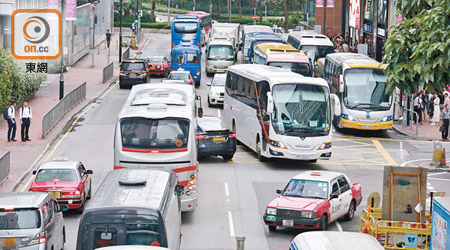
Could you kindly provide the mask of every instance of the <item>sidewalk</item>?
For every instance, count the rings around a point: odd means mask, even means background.
[[[411,130],[411,124],[408,126],[403,126],[401,122],[403,121],[394,121],[394,125],[393,126],[394,130],[402,134],[404,134],[413,137],[417,139],[428,140],[434,140],[432,141],[442,140],[441,132],[439,132],[439,125],[433,126],[431,126],[431,122],[423,120],[421,125],[419,123],[418,130],[418,134],[416,134],[416,125],[414,122]]]
[[[42,138],[42,126],[41,124],[43,115],[51,109],[59,101],[59,74],[49,74],[47,81],[43,82],[40,88],[33,97],[29,99],[29,104],[33,110],[33,119],[32,119],[29,133],[31,141],[27,142],[21,142],[19,115],[19,103],[16,109],[16,119],[18,122],[15,140],[16,138],[17,142],[7,142],[7,125],[6,121],[0,123],[0,155],[10,150],[11,156],[11,168],[9,177],[0,187],[0,192],[9,192],[14,185],[19,181],[23,174],[30,170],[52,142],[59,134],[71,117],[106,90],[118,77],[119,67],[119,53],[114,43],[118,38],[118,32],[111,37],[110,62],[114,62],[114,74],[107,82],[103,83],[103,68],[107,65],[108,51],[105,47],[104,43],[100,43],[100,56],[97,48],[92,51],[81,59],[64,74],[64,92],[66,94],[84,82],[87,82],[86,98],[68,112],[49,133],[45,138]],[[94,66],[92,66],[92,52],[94,55]]]

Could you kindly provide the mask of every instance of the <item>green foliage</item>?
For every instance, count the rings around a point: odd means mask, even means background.
[[[425,86],[435,89],[442,89],[445,85],[450,83],[450,20],[450,1],[444,0],[435,0],[432,8],[423,10],[416,16],[406,20],[397,25],[391,27],[391,34],[385,44],[385,57],[383,62],[388,64],[386,72],[388,77],[388,86],[387,91],[391,91],[396,87],[411,93]],[[415,4],[419,3],[423,4],[422,0],[402,0],[401,4]],[[405,13],[413,13],[418,10],[412,8],[408,8]]]
[[[141,28],[145,28],[162,29],[171,29],[171,25],[167,25],[169,24],[166,22],[159,22],[155,23],[141,23]],[[131,22],[123,22],[122,24],[122,28],[123,27],[129,28],[131,24]],[[114,22],[114,26],[117,27],[121,26],[120,25],[120,22]]]
[[[11,56],[10,52],[0,47],[0,69],[2,69],[0,72],[0,106],[2,109],[8,105],[9,105],[11,100],[15,100],[19,102],[30,97],[38,90],[40,85],[42,81],[46,79],[46,74],[39,73],[25,73],[24,64],[20,63]]]
[[[232,16],[231,22],[233,23],[248,24],[253,24],[254,22],[252,18],[252,16],[242,16],[242,18],[240,18],[237,16]],[[259,17],[256,21],[256,24],[268,25],[272,26],[273,22],[277,22],[278,26],[283,23],[279,18],[267,18],[267,21],[259,22]],[[218,16],[214,14],[213,13],[212,18],[215,20],[219,22],[229,22],[229,16],[227,15],[221,15],[220,17],[216,17]]]

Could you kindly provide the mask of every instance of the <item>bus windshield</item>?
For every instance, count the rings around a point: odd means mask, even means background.
[[[287,62],[269,62],[268,64],[269,66],[278,67],[285,69],[290,70],[293,72],[300,74],[304,76],[311,76],[311,72],[309,64],[305,63]]]
[[[345,106],[351,109],[374,110],[386,110],[390,109],[392,99],[391,96],[385,93],[387,77],[384,73],[384,70],[380,69],[361,68],[359,69],[349,69],[344,72],[344,84],[343,101]]]
[[[208,60],[234,60],[234,52],[232,47],[230,46],[226,46],[222,45],[220,46],[210,46],[208,50]]]
[[[176,33],[186,34],[193,33],[197,33],[197,29],[198,23],[196,22],[175,22],[175,29],[174,29]]]
[[[324,136],[329,134],[331,124],[331,119],[329,103],[329,93],[326,87],[304,84],[280,84],[274,86],[273,91],[274,108],[272,116],[272,124],[276,134],[298,136]]]
[[[314,52],[315,59],[317,60],[317,59],[326,57],[327,54],[334,53],[334,49],[333,46],[328,46],[310,45],[304,45],[299,48],[299,49],[305,53],[307,55],[310,50]]]
[[[142,118],[129,118],[125,119],[122,119],[120,123],[121,127],[122,145],[125,148],[147,150],[161,150],[182,149],[187,148],[187,145],[189,137],[189,128],[190,124],[189,120],[173,118],[157,120]]]

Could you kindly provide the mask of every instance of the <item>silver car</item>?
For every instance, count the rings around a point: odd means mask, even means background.
[[[56,200],[51,194],[45,193],[5,193],[0,195],[0,249],[42,250],[47,250],[51,249],[58,250],[64,248],[65,238],[65,231],[63,215]]]
[[[211,82],[212,83],[207,83],[207,86],[211,86],[209,87],[208,96],[208,106],[211,107],[214,105],[223,105],[224,103],[225,81],[226,83],[226,74],[216,74]]]

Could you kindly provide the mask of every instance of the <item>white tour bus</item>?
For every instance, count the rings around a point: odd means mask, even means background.
[[[186,191],[181,198],[181,211],[193,211],[197,205],[197,160],[196,127],[197,121],[196,112],[196,99],[195,90],[192,85],[175,83],[171,84],[163,83],[156,84],[143,84],[134,86],[119,115],[116,123],[114,145],[114,169],[129,168],[170,169],[178,175],[179,184],[183,185]],[[197,112],[201,113],[200,107]]]
[[[224,123],[235,131],[238,140],[256,152],[261,162],[267,158],[279,158],[310,161],[314,163],[318,159],[329,159],[331,155],[332,139],[331,122],[330,97],[329,89],[326,81],[320,78],[307,77],[279,68],[255,64],[243,64],[229,67],[227,74],[224,103],[223,118]]]
[[[386,93],[387,77],[385,73],[386,66],[367,56],[354,53],[333,53],[327,55],[325,59],[324,72],[324,77],[330,85],[331,93],[338,95],[339,98],[331,100],[334,111],[333,121],[336,127],[343,128],[350,128],[362,130],[386,130],[392,128],[393,124],[393,116],[392,93]]]

